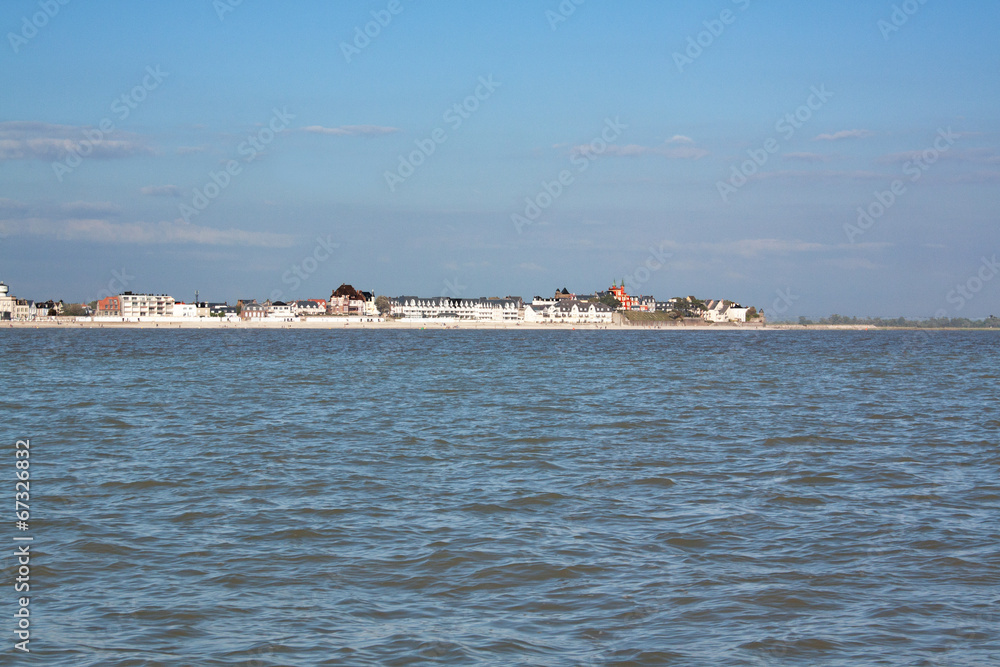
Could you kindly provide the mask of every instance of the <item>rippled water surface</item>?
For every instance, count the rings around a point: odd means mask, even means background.
[[[9,481],[13,479],[13,440],[32,438],[32,664],[99,665],[390,665],[435,664],[557,665],[1000,665],[1000,385],[1000,334],[985,332],[782,332],[76,331],[0,331],[3,416]],[[3,618],[12,619],[16,594],[4,585]],[[6,621],[2,664],[11,656],[13,620]],[[5,581],[13,577],[13,558],[4,558]]]

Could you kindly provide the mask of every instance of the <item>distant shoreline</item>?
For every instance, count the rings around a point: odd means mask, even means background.
[[[453,320],[438,322],[396,320],[392,321],[364,321],[358,317],[342,323],[328,320],[318,321],[303,320],[287,321],[274,320],[244,321],[209,318],[186,320],[169,319],[165,321],[119,322],[66,319],[60,320],[0,322],[0,330],[7,329],[143,329],[156,330],[165,329],[242,330],[423,330],[432,331],[468,330],[547,331],[563,330],[596,331],[600,330],[629,331],[675,331],[694,332],[727,331],[759,332],[766,331],[1000,331],[1000,329],[983,328],[879,327],[868,325],[728,324],[711,323],[692,325],[680,325],[661,323],[651,323],[647,325],[543,323],[471,321]]]

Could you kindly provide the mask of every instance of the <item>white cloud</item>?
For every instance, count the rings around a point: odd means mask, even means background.
[[[23,213],[28,209],[27,205],[21,202],[12,199],[0,198],[0,214]]]
[[[142,187],[140,191],[143,196],[180,197],[180,189],[175,185],[165,185],[161,186],[148,186]]]
[[[956,162],[975,164],[1000,164],[1000,153],[993,149],[987,148],[971,148],[973,149],[940,151],[931,148],[931,152],[936,154],[933,161],[945,160]],[[925,163],[930,163],[925,150],[913,150],[887,154],[876,159],[879,164],[900,164],[910,161],[921,161]]]
[[[884,243],[835,244],[827,244],[791,239],[759,238],[761,239],[744,239],[733,241],[726,241],[715,243],[698,243],[680,247],[706,251],[714,255],[731,256],[735,255],[750,258],[762,255],[785,255],[801,253],[817,253],[841,251],[847,250],[853,252],[860,251],[879,250],[890,246],[892,244]]]
[[[33,236],[63,241],[145,245],[164,244],[182,244],[236,246],[289,247],[294,244],[294,237],[284,234],[249,231],[231,228],[224,230],[190,224],[181,220],[157,222],[112,223],[104,219],[76,218],[57,220],[36,217],[17,220],[0,220],[0,232],[13,236]]]
[[[833,159],[833,156],[826,155],[808,152],[791,152],[782,155],[783,159],[790,160],[814,163],[827,162]]]
[[[531,262],[525,262],[517,265],[516,268],[521,271],[532,272],[545,272],[547,269],[539,264]]]
[[[823,134],[817,135],[814,139],[814,141],[835,141],[847,139],[859,139],[874,136],[873,132],[866,130],[853,129],[851,130],[844,130],[828,134]]]
[[[650,155],[660,156],[670,159],[699,159],[709,154],[706,150],[690,145],[674,145],[678,144],[687,144],[692,141],[688,138],[678,135],[658,146],[646,146],[635,144],[620,145],[616,144],[609,144],[603,151],[595,149],[592,145],[586,144],[576,146],[571,149],[571,155],[609,155],[623,157],[632,157]]]
[[[783,254],[821,251],[828,248],[822,244],[795,240],[767,238],[763,239],[745,239],[721,245],[721,249],[746,257],[750,257],[762,254]]]
[[[84,133],[95,129],[83,126],[70,126],[28,121],[0,121],[0,160],[36,159],[45,160],[60,160],[72,151],[84,156],[100,159],[115,159],[153,153],[152,149],[145,145],[135,137],[123,132],[114,132],[115,139],[106,138],[112,135],[100,134],[98,141],[90,141]]]
[[[108,217],[119,215],[121,211],[121,207],[111,202],[94,202],[78,201],[63,204],[59,206],[59,214],[67,218],[84,218],[96,216]]]
[[[986,170],[988,171],[976,171],[967,173],[952,177],[951,182],[966,184],[995,184],[1000,183],[1000,171]]]
[[[370,125],[348,125],[336,127],[326,127],[315,125],[302,128],[304,132],[319,134],[341,136],[380,136],[399,132],[400,128]]]
[[[862,181],[873,180],[884,180],[886,175],[878,172],[859,170],[848,171],[826,170],[778,170],[780,171],[763,172],[750,176],[747,180],[758,181],[787,178],[797,178],[823,181],[848,180]]]

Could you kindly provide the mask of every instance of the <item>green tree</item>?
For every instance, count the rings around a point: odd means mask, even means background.
[[[615,310],[621,308],[621,302],[611,294],[605,294],[599,298],[599,302],[610,307]]]
[[[72,316],[76,317],[85,315],[85,306],[82,304],[68,304],[64,306],[63,315],[66,316]]]
[[[674,304],[672,312],[676,312],[679,317],[697,317],[699,312],[704,310],[705,304],[703,300],[692,296],[688,297],[676,297],[672,300]]]
[[[391,299],[385,295],[381,295],[376,298],[375,302],[376,308],[381,316],[386,317],[391,313],[392,306]]]

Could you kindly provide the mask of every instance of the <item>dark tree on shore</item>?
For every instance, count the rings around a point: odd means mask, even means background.
[[[600,297],[599,302],[612,308],[616,310],[621,307],[621,302],[611,294],[606,294]]]
[[[376,298],[375,302],[376,308],[381,316],[385,317],[390,313],[392,308],[391,301],[387,296],[381,295]]]

